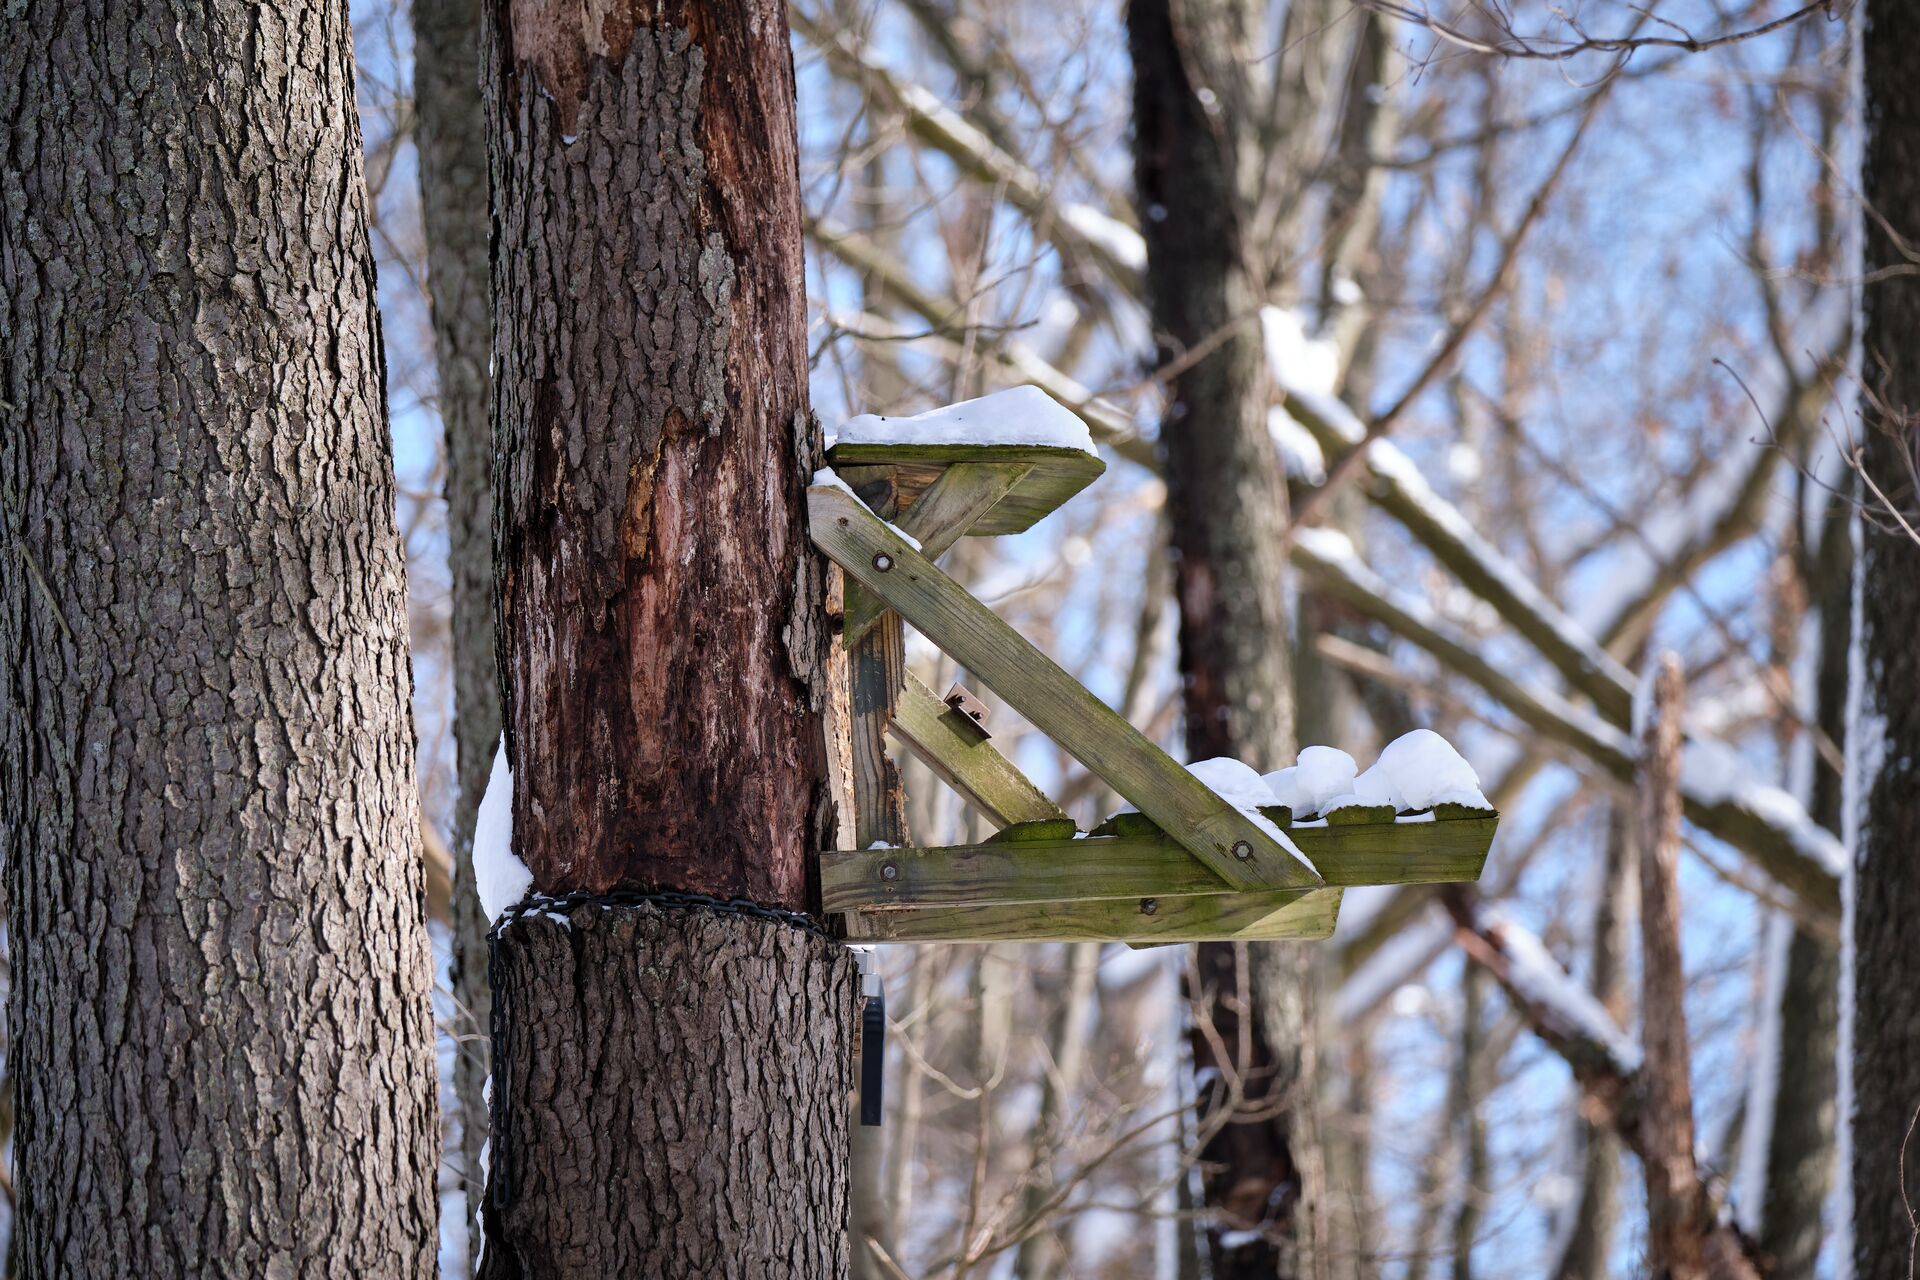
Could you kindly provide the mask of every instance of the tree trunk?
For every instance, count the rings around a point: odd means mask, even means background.
[[[34,1276],[431,1276],[435,1260],[439,1137],[410,708],[405,597],[346,7],[139,2],[14,5],[1,46],[0,406],[0,827],[6,834],[13,978],[10,1064],[18,1091],[16,1259]]]
[[[1694,1218],[1697,1185],[1687,1034],[1684,1012],[1685,975],[1680,947],[1677,876],[1680,830],[1680,763],[1683,684],[1678,661],[1670,654],[1659,659],[1651,717],[1642,736],[1641,811],[1639,834],[1642,938],[1642,1034],[1645,1050],[1645,1170],[1648,1202],[1647,1265],[1653,1274],[1677,1280],[1704,1280],[1705,1270]]]
[[[1642,735],[1641,810],[1638,845],[1641,899],[1643,1083],[1645,1098],[1639,1127],[1648,1201],[1647,1268],[1662,1280],[1757,1280],[1758,1272],[1746,1252],[1745,1242],[1723,1222],[1698,1171],[1695,1152],[1688,1035],[1684,1006],[1686,978],[1680,944],[1680,905],[1677,881],[1681,808],[1680,783],[1684,685],[1678,660],[1671,653],[1661,658],[1653,691],[1652,713]]]
[[[1826,1231],[1825,1208],[1835,1175],[1838,1072],[1840,955],[1832,940],[1796,927],[1787,943],[1777,1005],[1777,1060],[1774,1072],[1757,1235],[1760,1255],[1772,1259],[1770,1280],[1813,1280]],[[1847,665],[1851,628],[1851,518],[1837,503],[1825,524],[1807,586],[1819,604],[1819,653],[1815,687],[1816,727],[1844,751],[1846,736]],[[1808,815],[1828,831],[1842,830],[1844,823],[1843,778],[1814,751]]]
[[[1230,113],[1242,94],[1193,80],[1190,69],[1232,65],[1247,14],[1229,0],[1201,0],[1181,6],[1179,33],[1169,0],[1133,0],[1127,14],[1134,73],[1136,196],[1148,248],[1147,294],[1163,360],[1206,350],[1171,381],[1162,425],[1189,759],[1234,756],[1263,769],[1276,768],[1293,747],[1281,542],[1286,516],[1285,486],[1266,426],[1268,395],[1241,189]],[[1305,1154],[1312,1094],[1303,966],[1295,949],[1275,944],[1204,944],[1198,947],[1195,998],[1209,1002],[1213,1037],[1197,1026],[1192,1038],[1195,1070],[1241,1083],[1243,1115],[1222,1122],[1210,1112],[1201,1118],[1210,1252],[1217,1277],[1294,1275],[1315,1235],[1316,1199]],[[1203,94],[1229,122],[1216,129]]]
[[[842,947],[809,930],[742,915],[589,902],[567,911],[527,914],[501,933],[493,982],[506,1033],[493,1084],[499,1119],[490,1156],[491,1199],[484,1275],[491,1277],[818,1277],[847,1271],[846,1099],[852,1087],[849,962]]]
[[[459,1116],[460,1172],[466,1191],[470,1257],[478,1258],[482,1152],[488,1133],[483,1087],[489,1071],[487,1029],[490,1023],[485,917],[476,891],[472,861],[473,820],[488,779],[500,728],[499,666],[495,649],[492,547],[492,446],[488,362],[492,339],[486,137],[480,86],[481,0],[415,0],[413,5],[416,141],[435,344],[439,408],[445,440],[455,747],[458,788],[452,815],[451,975],[456,1041],[453,1075]]]
[[[1468,965],[1462,971],[1462,1016],[1458,1062],[1459,1088],[1464,1104],[1457,1113],[1460,1127],[1462,1180],[1452,1225],[1453,1249],[1450,1277],[1454,1280],[1473,1280],[1473,1248],[1479,1236],[1485,1203],[1490,1190],[1490,1158],[1485,1110],[1490,1088],[1488,1077],[1493,1073],[1488,1051],[1485,1022],[1486,976],[1478,966]]]
[[[784,7],[775,0],[589,6],[501,0],[490,3],[486,93],[494,205],[496,570],[515,847],[541,893],[571,896],[565,927],[541,909],[520,912],[495,928],[494,1180],[488,1192],[485,1276],[835,1275],[847,1269],[847,1116],[856,979],[851,959],[792,915],[813,905],[817,857],[833,821],[822,721],[829,672],[822,569],[805,536],[804,483],[822,456],[808,402],[794,83]],[[636,897],[656,890],[711,895],[721,906]]]
[[[1855,709],[1848,748],[1853,780],[1853,973],[1851,1123],[1852,1244],[1856,1277],[1907,1276],[1914,1231],[1903,1196],[1916,1179],[1906,1137],[1920,1103],[1920,941],[1920,665],[1920,547],[1868,493],[1869,514],[1860,527],[1856,572]],[[1862,468],[1913,526],[1920,515],[1914,480],[1920,459],[1920,276],[1913,273],[1910,247],[1920,240],[1920,81],[1913,75],[1913,50],[1920,41],[1920,9],[1910,0],[1867,0],[1862,47],[1866,129],[1862,185],[1866,205],[1863,316]]]
[[[1580,1146],[1582,1172],[1579,1192],[1552,1273],[1554,1280],[1605,1280],[1611,1274],[1612,1240],[1618,1223],[1621,1143],[1611,1125],[1594,1123],[1582,1114],[1574,1118]],[[1630,820],[1624,808],[1616,803],[1609,810],[1605,854],[1593,919],[1588,979],[1590,991],[1619,1027],[1629,1024],[1625,966],[1632,909],[1632,890],[1637,874]]]
[[[1087,1060],[1089,1032],[1099,1013],[1095,1005],[1102,943],[1082,942],[1068,946],[1059,1002],[1049,1035],[1049,1059],[1054,1066],[1041,1080],[1041,1119],[1031,1138],[1032,1155],[1022,1199],[1023,1214],[1030,1221],[1041,1215],[1059,1188],[1054,1159],[1072,1134],[1075,1105],[1081,1098],[1081,1076]],[[1020,1243],[1013,1274],[1021,1280],[1052,1280],[1071,1271],[1069,1223],[1057,1223],[1036,1232]]]

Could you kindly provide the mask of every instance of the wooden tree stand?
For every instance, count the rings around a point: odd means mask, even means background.
[[[907,674],[883,704],[855,712],[911,751],[999,830],[983,845],[823,852],[822,907],[842,915],[849,940],[897,942],[1108,940],[1141,944],[1215,940],[1318,939],[1332,934],[1344,888],[1355,885],[1469,881],[1479,878],[1498,821],[1494,811],[1453,805],[1402,815],[1388,806],[1339,808],[1322,818],[1298,822],[1285,806],[1241,811],[1181,766],[934,565],[933,560],[961,536],[1022,532],[1090,483],[1105,469],[1097,455],[1083,449],[1036,444],[836,444],[828,453],[836,476],[818,475],[808,491],[812,541],[848,575],[843,643],[851,649],[904,619],[1136,808],[1086,834],[994,747],[973,720]],[[873,784],[856,770],[855,789]],[[895,517],[884,521],[867,502]]]

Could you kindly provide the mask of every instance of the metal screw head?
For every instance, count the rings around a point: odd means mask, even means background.
[[[1241,840],[1236,842],[1231,846],[1231,851],[1238,860],[1249,860],[1253,855],[1253,849],[1249,842]]]
[[[881,875],[884,880],[889,881],[897,880],[898,874],[898,867],[893,863],[889,862],[882,865],[881,870]]]
[[[1143,915],[1151,916],[1157,912],[1158,906],[1158,902],[1156,898],[1147,897],[1140,900],[1140,910]]]
[[[893,561],[891,557],[882,551],[873,555],[872,562],[875,568],[881,572],[888,572],[893,566]]]

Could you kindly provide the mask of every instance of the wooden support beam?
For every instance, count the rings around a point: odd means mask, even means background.
[[[915,754],[928,768],[999,829],[1021,823],[1068,817],[994,746],[965,725],[936,695],[909,671],[888,730],[897,741]]]
[[[958,907],[853,914],[846,917],[849,941],[904,943],[1023,941],[1121,941],[1150,944],[1208,941],[1317,940],[1332,934],[1343,889],[1324,888],[1316,890],[1280,890],[1144,901],[1124,900],[1008,906]]]
[[[878,619],[880,625],[867,627],[858,641],[848,644],[851,764],[856,845],[866,849],[877,842],[901,847],[912,843],[907,821],[906,797],[899,771],[887,753],[886,735],[905,676],[904,635],[900,618],[889,613]],[[885,519],[897,513],[897,493],[888,475],[869,486],[864,500]],[[851,601],[851,584],[846,595]]]
[[[1238,893],[1162,831],[1145,833],[947,847],[825,852],[821,861],[822,907],[829,912],[883,913],[924,907],[1005,906],[1144,898],[1177,898]],[[1471,816],[1419,822],[1397,821],[1293,827],[1288,833],[1330,886],[1463,882],[1478,880],[1498,821],[1490,812]]]
[[[1105,471],[1105,464],[1097,454],[1076,448],[1045,445],[922,443],[840,443],[828,450],[829,465],[857,490],[860,484],[851,478],[855,468],[885,468],[899,492],[901,510],[906,513],[952,466],[1020,464],[1028,468],[1009,493],[969,527],[972,534],[987,536],[1023,532],[1070,499]]]
[[[958,463],[950,466],[893,521],[898,529],[921,543],[921,552],[928,560],[936,560],[985,516],[1033,469],[1032,463]],[[884,601],[856,582],[847,583],[842,642],[850,650],[886,611]],[[841,477],[859,490],[858,474],[886,469],[873,467],[850,468]]]
[[[813,542],[852,577],[870,588],[939,647],[980,678],[1039,729],[1177,839],[1230,884],[1249,889],[1313,887],[1322,882],[1272,834],[1269,825],[1229,805],[942,572],[846,490],[831,484],[809,488],[810,531]]]

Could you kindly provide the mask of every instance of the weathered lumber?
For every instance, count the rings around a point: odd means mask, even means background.
[[[1146,944],[1202,941],[1317,940],[1332,935],[1343,888],[1224,893],[1201,897],[990,906],[945,907],[847,915],[849,940],[874,942],[1123,941]]]
[[[828,450],[828,462],[841,474],[855,467],[882,466],[892,470],[902,512],[909,512],[923,494],[932,489],[944,471],[958,464],[1022,465],[1029,468],[1013,486],[969,532],[980,537],[1023,532],[1104,474],[1105,463],[1097,454],[1058,445],[861,443],[840,442]]]
[[[1246,888],[1298,888],[1319,885],[1319,877],[1275,838],[1267,824],[1229,805],[930,562],[846,490],[829,484],[809,488],[810,532],[813,541],[850,576],[876,592],[927,637],[993,688],[1005,701],[1232,884]]]
[[[995,747],[972,731],[926,686],[909,672],[897,703],[889,730],[894,738],[915,754],[929,769],[997,827],[1067,816]]]
[[[960,463],[950,466],[893,521],[898,529],[921,543],[921,553],[934,561],[986,517],[1033,468],[1030,463]],[[885,612],[886,606],[877,596],[856,582],[849,582],[845,598],[842,644],[851,650]],[[893,502],[902,504],[902,495],[893,469],[876,466],[849,466],[840,472],[841,478],[860,492],[865,478],[876,473],[889,481]]]
[[[988,906],[1224,895],[1239,892],[1197,861],[1167,833],[1152,829],[1129,834],[929,848],[825,852],[821,862],[822,905],[826,911],[876,913],[926,907]],[[1287,832],[1330,886],[1464,882],[1478,880],[1498,821],[1491,812],[1471,811],[1475,816],[1429,821],[1396,821],[1297,826]]]

